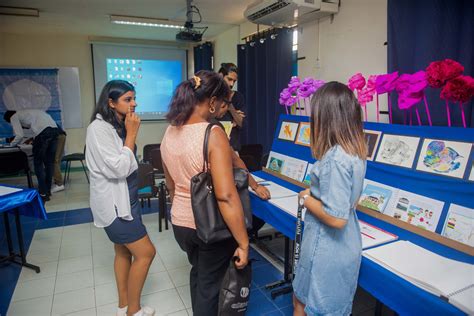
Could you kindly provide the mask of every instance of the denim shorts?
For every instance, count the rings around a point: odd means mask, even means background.
[[[118,217],[112,222],[112,224],[104,228],[109,238],[113,243],[118,244],[127,244],[132,243],[139,240],[147,235],[146,228],[142,221],[142,219],[138,204],[132,206],[132,214],[133,220],[129,221]]]

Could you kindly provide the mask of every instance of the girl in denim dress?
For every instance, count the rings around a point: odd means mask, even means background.
[[[317,160],[311,172],[311,188],[300,192],[300,200],[307,209],[305,217],[303,237],[300,256],[293,285],[294,291],[294,315],[351,315],[353,298],[356,290],[361,257],[362,246],[360,232],[355,207],[362,191],[366,168],[367,149],[363,133],[362,114],[360,106],[351,90],[346,85],[336,82],[329,82],[320,88],[312,98],[311,134],[311,144],[312,154]]]

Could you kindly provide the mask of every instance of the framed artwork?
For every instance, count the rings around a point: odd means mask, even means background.
[[[408,168],[412,168],[413,164],[420,140],[419,137],[404,136],[400,135],[387,134],[383,134],[380,147],[377,153],[376,160],[378,162]]]
[[[309,148],[310,144],[311,134],[310,123],[308,122],[300,122],[298,131],[295,143],[301,145],[308,146]]]
[[[281,127],[279,133],[278,139],[283,140],[294,142],[298,128],[298,123],[294,122],[284,121],[282,121]]]
[[[465,173],[472,146],[472,143],[430,139],[425,139],[419,156],[416,169],[420,171],[453,177],[462,179]]]
[[[364,129],[364,136],[367,144],[368,152],[367,156],[367,160],[373,161],[375,157],[376,152],[380,139],[380,137],[382,133],[381,131],[367,130]]]

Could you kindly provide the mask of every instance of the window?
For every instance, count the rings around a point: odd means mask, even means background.
[[[298,74],[298,53],[297,55],[298,49],[298,29],[296,28],[294,28],[293,33],[292,52],[292,76],[297,76]]]

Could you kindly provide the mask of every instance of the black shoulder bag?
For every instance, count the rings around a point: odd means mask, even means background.
[[[214,191],[211,174],[209,169],[208,154],[208,142],[211,129],[214,124],[209,124],[205,132],[203,151],[204,162],[203,171],[191,178],[191,196],[192,208],[195,220],[197,235],[204,243],[212,243],[224,240],[233,237],[227,226],[220,212]],[[248,189],[248,171],[240,168],[234,168],[234,181],[243,207],[245,222],[247,230],[252,229],[252,215],[250,207],[250,201]]]

